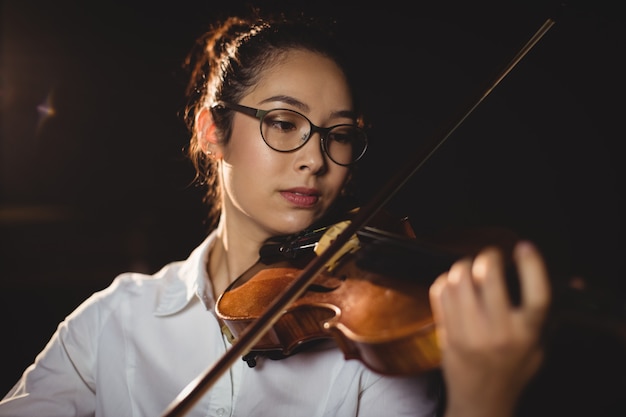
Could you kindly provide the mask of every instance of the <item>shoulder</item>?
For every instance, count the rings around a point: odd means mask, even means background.
[[[114,278],[109,286],[94,293],[81,304],[67,319],[72,319],[78,316],[91,315],[97,315],[100,320],[111,314],[122,314],[123,310],[133,309],[132,314],[147,314],[166,315],[175,313],[185,307],[193,298],[207,279],[204,260],[207,255],[211,240],[207,237],[190,255],[187,259],[168,263],[155,273],[151,274],[132,272],[123,273]]]

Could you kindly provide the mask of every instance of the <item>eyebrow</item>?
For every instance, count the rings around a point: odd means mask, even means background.
[[[296,108],[302,112],[310,112],[310,107],[306,104],[293,97],[285,95],[277,95],[264,99],[259,104],[279,101],[287,104]],[[353,111],[347,110],[340,110],[342,111],[332,112],[330,117],[341,117],[353,119],[356,119],[356,115]]]

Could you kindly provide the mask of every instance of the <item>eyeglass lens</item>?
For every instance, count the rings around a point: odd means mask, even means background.
[[[276,109],[268,112],[262,119],[261,132],[264,140],[270,147],[278,151],[291,151],[303,146],[311,135],[312,124],[306,117],[294,111],[283,109]],[[353,163],[361,157],[365,150],[367,143],[364,132],[356,126],[346,124],[336,126],[322,133],[325,151],[331,160],[342,165],[347,165]]]

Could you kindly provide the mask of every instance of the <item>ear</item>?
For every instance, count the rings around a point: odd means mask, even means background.
[[[211,112],[207,107],[203,107],[200,111],[196,118],[196,128],[198,143],[202,150],[207,155],[215,155],[218,149],[218,139],[215,133],[215,127]]]

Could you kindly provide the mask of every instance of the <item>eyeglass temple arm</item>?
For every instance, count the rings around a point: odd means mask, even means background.
[[[218,101],[215,106],[220,106],[226,108],[237,111],[250,116],[258,118],[262,118],[267,112],[267,111],[246,106],[235,103],[233,103],[222,101]]]

